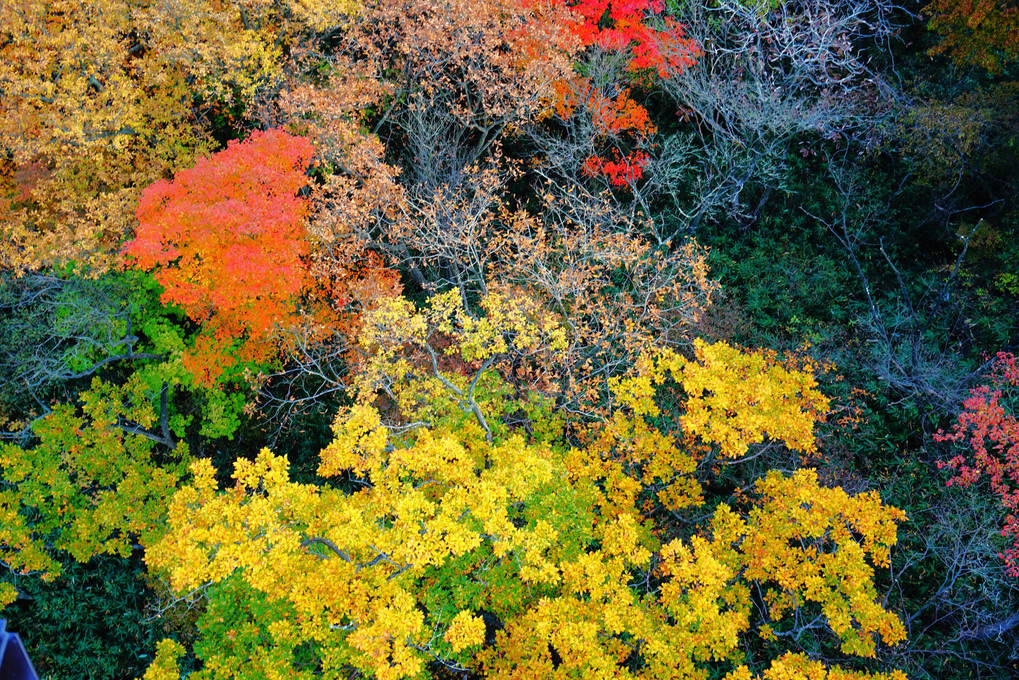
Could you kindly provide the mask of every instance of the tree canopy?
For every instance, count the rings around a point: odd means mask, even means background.
[[[918,7],[892,0],[108,0],[0,0],[0,605],[45,677],[235,680],[260,678],[782,680],[1015,677],[1019,643],[1019,328],[1019,107],[1017,10],[1013,0],[931,0]]]

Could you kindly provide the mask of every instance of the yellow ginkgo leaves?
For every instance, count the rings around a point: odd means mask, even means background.
[[[723,458],[737,458],[746,454],[749,445],[761,443],[766,436],[784,441],[789,448],[805,453],[811,453],[815,450],[814,423],[828,412],[829,400],[819,391],[812,371],[788,368],[767,352],[746,352],[723,342],[708,344],[695,339],[696,361],[685,363],[678,378],[688,396],[680,422],[685,432],[696,436],[706,443],[717,445]]]

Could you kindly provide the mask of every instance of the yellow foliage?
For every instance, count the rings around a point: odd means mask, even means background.
[[[0,23],[6,31],[0,49],[0,145],[12,155],[0,167],[0,268],[31,269],[72,261],[96,274],[120,263],[119,244],[132,229],[139,190],[206,154],[212,144],[201,118],[208,112],[194,109],[197,96],[226,112],[235,94],[248,104],[257,91],[280,77],[283,47],[311,34],[341,25],[360,6],[351,0],[200,0],[196,2],[124,0],[0,0]]]
[[[180,680],[181,675],[178,660],[186,651],[179,643],[171,639],[164,639],[157,644],[155,659],[143,675],[143,680]]]
[[[323,476],[332,476],[349,469],[358,474],[364,474],[377,468],[381,463],[380,456],[384,448],[388,437],[387,432],[382,426],[378,412],[374,409],[363,405],[358,404],[351,407],[346,417],[336,419],[333,427],[334,439],[321,453],[321,462],[317,473]]]
[[[906,675],[900,671],[894,671],[887,673],[875,673],[847,671],[837,666],[828,668],[821,663],[810,659],[804,654],[796,654],[788,653],[774,661],[762,676],[753,676],[745,666],[741,666],[726,676],[724,680],[906,680]]]
[[[709,345],[699,339],[694,341],[696,361],[687,362],[682,368],[679,378],[688,396],[680,423],[686,433],[698,437],[702,442],[717,445],[723,458],[738,458],[746,454],[750,445],[763,442],[766,436],[784,441],[789,448],[805,453],[811,453],[815,451],[814,424],[828,412],[830,401],[819,391],[810,365],[802,369],[788,368],[776,360],[774,355],[763,351],[745,352],[724,342]]]
[[[147,551],[146,560],[151,568],[166,575],[175,591],[187,592],[240,575],[248,585],[271,601],[289,604],[303,617],[302,635],[324,640],[339,663],[351,663],[380,677],[412,677],[425,661],[418,650],[429,640],[421,613],[417,608],[416,580],[470,552],[484,548],[521,564],[520,578],[537,584],[558,580],[557,566],[546,557],[556,544],[558,532],[541,520],[529,528],[518,527],[512,519],[513,507],[551,484],[555,475],[545,450],[529,447],[518,437],[487,447],[483,456],[476,456],[451,434],[420,429],[409,446],[381,440],[368,463],[355,456],[343,463],[335,444],[325,451],[335,471],[357,464],[371,486],[353,495],[288,480],[286,460],[263,450],[254,461],[237,461],[233,488],[218,493],[211,464],[203,460],[192,464],[193,483],[179,490],[170,503],[168,536]],[[379,415],[366,407],[359,407],[339,417],[336,428],[341,440],[359,429],[370,432]],[[449,638],[464,648],[475,643],[478,624],[461,620]],[[339,625],[350,634],[333,633]]]
[[[23,448],[13,444],[0,444],[0,471],[5,488],[0,493],[0,552],[7,567],[18,573],[41,572],[48,581],[61,573],[60,562],[50,554],[54,549],[66,551],[81,563],[98,554],[130,555],[136,542],[149,542],[162,533],[167,501],[182,476],[183,466],[172,459],[187,459],[187,446],[178,442],[168,464],[157,464],[152,440],[118,427],[125,419],[141,428],[151,427],[159,419],[139,379],[118,387],[95,378],[90,389],[80,394],[81,409],[59,404],[33,427],[40,440],[35,446]]]
[[[894,644],[905,639],[905,630],[899,618],[882,607],[874,584],[874,567],[887,567],[896,538],[896,524],[905,520],[905,512],[883,504],[873,490],[852,497],[840,488],[820,487],[814,470],[801,470],[788,477],[778,472],[771,472],[756,485],[763,498],[744,521],[723,504],[717,509],[713,523],[720,558],[734,568],[743,568],[743,578],[768,585],[764,591],[770,620],[778,621],[794,608],[813,602],[819,606],[833,632],[840,638],[844,653],[870,657],[875,656],[877,636],[886,644]]]
[[[10,583],[5,582],[0,584],[0,609],[12,603],[16,600],[18,594],[16,588]]]
[[[903,513],[883,505],[873,492],[856,496],[819,486],[813,471],[770,475],[758,483],[762,501],[743,517],[722,504],[713,516],[711,538],[696,536],[658,548],[634,503],[643,484],[596,439],[590,448],[558,453],[514,435],[491,443],[459,430],[420,427],[398,437],[387,431],[371,406],[359,405],[340,414],[334,427],[338,439],[323,452],[323,466],[333,474],[352,469],[365,485],[354,494],[290,481],[286,460],[263,450],[255,460],[236,463],[233,488],[218,491],[212,466],[205,460],[192,464],[193,483],[178,491],[170,503],[168,534],[146,552],[146,562],[180,594],[241,581],[267,603],[295,613],[269,626],[274,644],[313,641],[324,670],[355,668],[379,678],[407,678],[420,674],[431,655],[452,654],[459,664],[472,659],[489,677],[638,677],[627,667],[635,644],[640,647],[643,677],[707,678],[704,662],[738,660],[741,635],[749,631],[754,604],[749,594],[755,582],[764,593],[774,625],[780,625],[791,597],[803,606],[818,606],[848,654],[873,655],[877,637],[890,644],[902,639],[902,623],[881,607],[873,583],[873,565],[885,564]],[[838,669],[808,666],[788,656],[763,677],[852,678]],[[257,653],[264,677],[288,677],[290,657],[275,657],[266,647]],[[661,443],[642,419],[618,419],[615,446],[638,430]],[[505,624],[494,645],[484,645],[485,625],[479,611],[490,612]],[[226,655],[214,663],[224,678],[239,676]],[[652,563],[658,590],[641,592],[633,580],[650,579]],[[740,667],[730,677],[750,678]]]
[[[469,611],[465,610],[457,614],[451,622],[444,636],[444,640],[449,643],[455,652],[459,652],[465,649],[483,644],[485,636],[485,625],[483,620]]]

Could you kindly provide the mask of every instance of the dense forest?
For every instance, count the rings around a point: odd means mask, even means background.
[[[692,680],[896,680],[1019,677],[1019,3],[1011,0],[119,0],[0,0],[0,605],[43,678],[248,679],[688,678]]]

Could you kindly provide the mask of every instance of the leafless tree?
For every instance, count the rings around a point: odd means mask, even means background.
[[[880,119],[890,112],[897,95],[885,77],[872,66],[871,55],[878,51],[889,55],[888,46],[907,13],[892,0],[808,0],[774,3],[762,1],[720,0],[714,3],[683,2],[680,19],[687,27],[688,34],[703,50],[694,66],[674,72],[662,85],[692,123],[699,150],[696,195],[681,215],[691,232],[710,216],[724,215],[741,222],[753,220],[774,189],[781,187],[792,142],[806,134],[837,141],[866,138]],[[755,202],[745,189],[757,187]]]
[[[938,281],[928,281],[919,295],[908,287],[884,237],[875,234],[890,208],[889,204],[867,196],[864,188],[859,185],[856,169],[842,159],[831,158],[828,163],[831,179],[838,196],[836,209],[828,217],[803,211],[825,226],[845,252],[848,263],[858,278],[868,309],[861,322],[870,337],[872,368],[880,379],[902,399],[932,406],[942,413],[954,413],[975,379],[986,370],[986,364],[970,370],[954,340],[962,330],[960,309],[951,302],[972,233],[962,239],[961,248],[948,276]],[[894,279],[893,292],[876,290],[872,275],[861,259],[865,250],[883,262],[887,278]]]
[[[1016,628],[1019,624],[1019,585],[1006,572],[1005,565],[999,557],[1000,523],[999,509],[980,494],[943,487],[932,499],[928,492],[910,513],[910,521],[900,529],[905,549],[897,552],[888,575],[889,588],[885,597],[886,606],[898,606],[907,632],[907,641],[888,651],[890,663],[907,671],[911,677],[934,678],[930,670],[949,658],[963,662],[980,676],[1001,677],[1008,662],[1016,660]],[[919,597],[907,590],[919,582],[925,583],[926,597]]]

